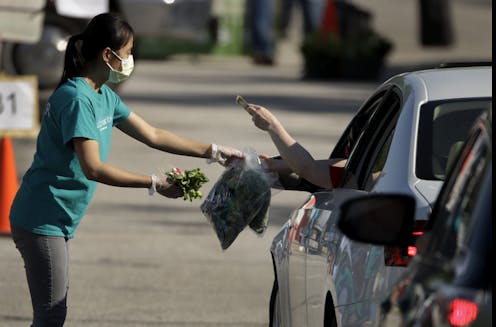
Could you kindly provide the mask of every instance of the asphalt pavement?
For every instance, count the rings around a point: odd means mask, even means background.
[[[262,238],[245,229],[228,250],[222,251],[212,228],[199,209],[202,200],[189,201],[167,199],[159,196],[149,197],[145,189],[124,189],[100,185],[87,214],[71,243],[71,254],[68,326],[152,326],[183,327],[238,326],[243,327],[268,326],[268,306],[273,274],[269,250],[271,240],[292,210],[309,195],[287,191],[274,191],[269,213],[270,226]],[[132,78],[123,84],[119,92],[130,108],[154,125],[194,139],[228,145],[243,149],[252,148],[259,153],[276,154],[275,149],[266,134],[254,127],[248,115],[234,101],[236,93],[245,96],[248,101],[261,104],[273,109],[294,136],[317,158],[327,157],[340,134],[360,104],[381,81],[396,72],[423,67],[444,61],[481,60],[491,59],[491,4],[484,1],[455,1],[454,14],[457,21],[458,43],[449,49],[424,49],[417,44],[416,33],[413,14],[399,15],[414,10],[414,1],[403,1],[401,5],[384,0],[362,1],[363,5],[378,8],[374,23],[378,30],[389,33],[399,40],[384,72],[376,81],[310,81],[301,79],[301,59],[298,51],[299,25],[293,26],[290,37],[279,44],[276,67],[254,66],[246,57],[178,56],[165,61],[138,61]],[[174,167],[189,169],[200,167],[211,180],[202,188],[206,194],[223,171],[220,165],[208,165],[204,160],[162,153],[148,148],[115,130],[109,163],[132,171],[144,173],[159,173]],[[13,327],[30,325],[31,308],[21,259],[9,237],[0,237],[0,326]],[[19,178],[30,165],[35,148],[35,139],[15,139],[14,144]]]

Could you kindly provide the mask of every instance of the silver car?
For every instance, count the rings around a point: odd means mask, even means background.
[[[479,115],[490,106],[492,99],[492,66],[483,64],[467,66],[456,64],[433,69],[400,74],[384,82],[361,106],[331,153],[330,158],[347,158],[340,187],[332,190],[322,190],[295,176],[280,180],[286,189],[306,191],[311,193],[307,201],[295,210],[274,239],[271,246],[275,277],[270,304],[270,326],[376,326],[380,317],[380,305],[417,251],[414,246],[415,234],[420,233],[435,201],[446,174],[458,152],[472,124]],[[416,199],[416,227],[410,243],[401,247],[386,247],[355,242],[344,236],[336,226],[340,206],[344,201],[370,193],[397,193],[409,195]]]
[[[465,143],[457,160],[444,183],[423,234],[417,241],[419,252],[409,266],[406,273],[396,285],[382,304],[383,318],[380,325],[385,327],[402,326],[429,327],[476,326],[492,326],[492,275],[491,271],[492,253],[492,112],[483,114],[477,121]],[[354,199],[342,205],[338,225],[345,235],[355,240],[383,245],[387,244],[400,245],[410,238],[415,202],[411,196],[392,194],[376,194]],[[364,216],[355,214],[364,210],[369,211],[374,210],[381,220],[371,220]],[[384,233],[392,224],[400,227],[393,233]]]

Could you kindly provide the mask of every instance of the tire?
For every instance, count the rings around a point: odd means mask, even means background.
[[[42,34],[38,42],[32,44],[8,42],[4,43],[2,50],[2,66],[7,73],[14,75],[37,75],[40,89],[50,89],[56,87],[60,79],[63,70],[66,42],[70,36],[80,32],[87,20],[66,18],[49,11],[45,15],[45,19]]]
[[[275,280],[273,286],[271,294],[270,303],[269,327],[282,327],[280,304],[280,300],[279,296],[278,285],[277,280]]]

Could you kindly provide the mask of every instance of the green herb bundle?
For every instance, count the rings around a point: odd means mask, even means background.
[[[202,193],[200,189],[202,185],[209,181],[207,177],[201,172],[199,168],[188,170],[182,171],[178,168],[175,168],[171,171],[166,173],[166,176],[171,179],[172,182],[177,185],[180,186],[184,194],[183,199],[192,201],[197,198],[202,198]]]

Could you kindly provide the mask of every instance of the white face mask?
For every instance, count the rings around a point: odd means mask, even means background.
[[[122,58],[113,51],[111,50],[114,55],[121,61],[122,70],[120,71],[114,69],[107,61],[107,65],[110,69],[109,73],[108,82],[115,83],[119,83],[129,78],[134,68],[134,62],[133,57],[131,54],[130,56],[126,58]]]

